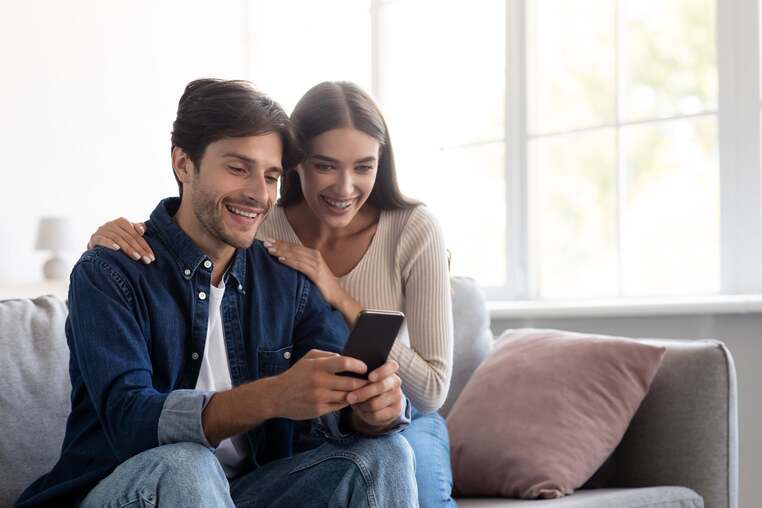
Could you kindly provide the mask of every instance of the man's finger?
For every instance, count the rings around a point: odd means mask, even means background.
[[[330,352],[317,349],[312,349],[303,357],[313,359],[319,358],[338,357],[339,355],[338,353]]]
[[[367,371],[367,367],[364,362],[354,358],[346,356],[337,355],[335,358],[326,359],[323,363],[322,367],[327,371],[332,373],[347,372],[351,372],[359,374],[363,374]]]
[[[370,383],[363,387],[348,394],[347,400],[352,404],[358,404],[364,402],[385,392],[393,390],[400,385],[397,376],[391,376],[374,383]]]
[[[368,378],[371,382],[375,382],[393,375],[398,371],[399,367],[397,362],[393,360],[389,360],[381,366],[370,373]]]

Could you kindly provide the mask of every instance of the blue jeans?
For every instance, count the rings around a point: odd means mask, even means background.
[[[457,507],[451,496],[453,484],[448,433],[444,419],[436,412],[424,414],[413,408],[412,420],[409,426],[401,432],[402,436],[407,439],[414,452],[416,464],[416,480],[418,491],[419,503],[422,508],[437,507]]]
[[[353,437],[341,440],[326,441],[317,448],[269,463],[229,482],[211,449],[195,443],[179,443],[160,446],[138,454],[120,465],[87,495],[79,508],[124,507],[249,507],[338,506],[371,508],[418,506],[414,472],[415,460],[407,441],[398,434],[373,439]]]

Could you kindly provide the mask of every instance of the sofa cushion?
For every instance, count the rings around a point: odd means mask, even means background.
[[[542,500],[528,500],[489,498],[457,499],[458,508],[613,508],[702,508],[704,504],[702,498],[690,489],[682,487],[657,487],[630,489],[604,489],[584,491],[579,491],[572,495],[556,499]]]
[[[445,402],[439,412],[442,416],[446,416],[475,370],[488,355],[494,344],[493,336],[490,327],[490,319],[483,293],[474,278],[454,276],[451,280],[453,322],[454,330],[453,368],[449,391]]]
[[[520,498],[554,498],[569,494],[582,485],[615,449],[624,434],[631,419],[647,392],[664,354],[665,348],[622,338],[547,330],[509,330],[502,337],[492,354],[475,372],[448,416],[455,491],[467,495],[491,495]]]
[[[51,469],[59,455],[69,409],[70,384],[68,371],[69,355],[64,332],[67,311],[65,303],[52,295],[32,299],[0,300],[0,387],[0,430],[0,507],[11,506],[20,493],[34,480]]]

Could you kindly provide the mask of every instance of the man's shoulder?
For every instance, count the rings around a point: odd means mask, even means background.
[[[135,286],[136,281],[143,276],[143,271],[147,268],[144,264],[133,260],[120,251],[115,251],[98,246],[84,252],[73,268],[71,275],[72,286],[74,286],[79,278],[89,278],[93,284],[105,283],[115,284],[123,291],[130,289]]]

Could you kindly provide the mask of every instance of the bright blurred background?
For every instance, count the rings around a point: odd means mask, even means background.
[[[0,249],[0,280],[28,281],[39,277],[39,254],[32,250],[39,216],[67,216],[75,221],[82,245],[95,226],[118,215],[141,221],[161,197],[176,193],[169,164],[169,134],[178,98],[188,80],[204,76],[250,79],[290,110],[307,89],[322,80],[352,80],[373,94],[387,117],[403,192],[428,204],[441,221],[452,256],[452,272],[477,277],[492,300],[538,300],[762,293],[762,276],[750,273],[751,263],[737,268],[736,249],[761,250],[760,209],[734,211],[735,197],[723,205],[722,192],[746,192],[746,200],[758,202],[760,190],[745,183],[759,181],[759,150],[726,169],[721,132],[723,110],[721,81],[730,83],[725,93],[739,102],[732,80],[759,72],[758,51],[750,51],[742,72],[721,74],[717,59],[735,47],[718,39],[718,5],[714,0],[486,0],[458,1],[410,0],[148,1],[2,1],[0,15],[0,144],[4,160],[0,190],[0,237],[9,248]],[[743,225],[748,239],[723,238],[723,225]],[[753,103],[733,106],[738,109],[761,107],[758,90]],[[754,132],[743,134],[759,141],[758,114]],[[726,122],[729,137],[742,127]]]

